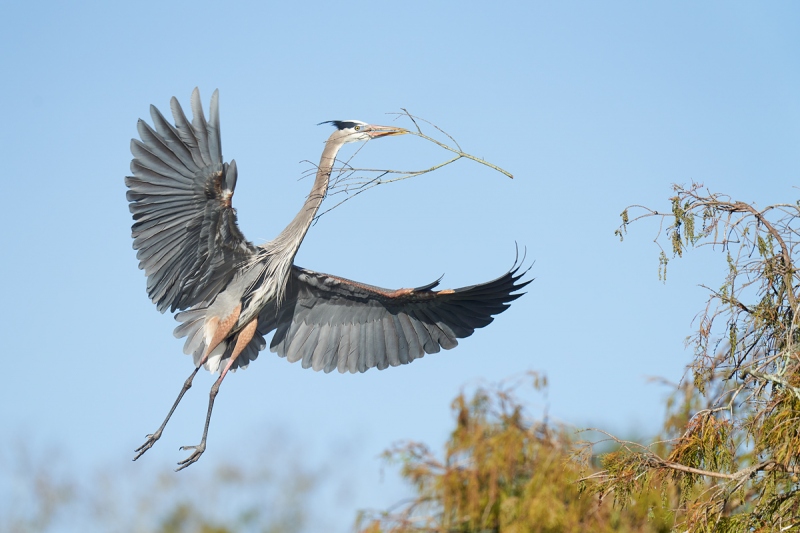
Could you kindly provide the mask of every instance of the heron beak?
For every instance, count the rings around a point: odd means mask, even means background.
[[[409,132],[405,129],[397,127],[374,125],[370,125],[367,132],[371,139],[374,139],[382,137],[398,135],[403,135]]]

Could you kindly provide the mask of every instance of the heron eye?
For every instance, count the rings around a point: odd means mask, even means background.
[[[362,126],[356,125],[354,129],[356,130],[354,131],[360,131],[361,127]]]

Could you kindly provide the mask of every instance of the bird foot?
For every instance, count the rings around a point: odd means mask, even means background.
[[[179,468],[176,469],[176,472],[181,470],[187,467],[197,461],[204,452],[206,446],[203,440],[199,445],[193,446],[182,446],[179,450],[195,450],[188,458],[182,461],[178,462]]]
[[[160,429],[153,434],[147,435],[145,443],[141,446],[135,450],[136,455],[133,460],[135,461],[143,455],[146,451],[150,449],[161,436],[162,430]]]

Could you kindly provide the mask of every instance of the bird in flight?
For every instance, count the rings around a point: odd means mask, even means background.
[[[137,128],[140,139],[131,139],[131,176],[126,177],[127,198],[133,218],[132,235],[140,268],[146,272],[148,295],[161,312],[178,310],[175,337],[186,337],[184,352],[193,356],[195,366],[162,424],[135,452],[134,461],[154,445],[201,367],[220,375],[212,386],[202,439],[198,445],[181,447],[193,452],[179,464],[178,471],[196,462],[205,450],[211,414],[218,390],[228,371],[247,367],[267,345],[265,336],[274,331],[269,349],[292,362],[301,361],[303,368],[354,373],[407,364],[425,355],[456,347],[458,338],[466,337],[493,321],[493,316],[505,311],[527,283],[517,261],[509,272],[492,281],[458,289],[436,290],[439,280],[421,287],[390,290],[295,266],[295,256],[325,196],[337,154],[344,144],[407,134],[406,129],[370,124],[355,120],[329,122],[335,129],[325,144],[311,192],[297,215],[275,239],[259,246],[248,241],[239,230],[232,201],[238,174],[235,160],[224,162],[221,147],[218,90],[212,94],[209,119],[205,119],[198,88],[191,95],[192,122],[188,120],[176,98],[171,98],[172,126],[156,107],[150,106],[153,127],[140,119]]]

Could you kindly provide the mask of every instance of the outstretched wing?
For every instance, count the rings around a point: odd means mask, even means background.
[[[210,120],[206,123],[198,91],[196,87],[191,98],[193,121],[189,122],[176,98],[171,98],[171,108],[175,123],[171,125],[153,105],[150,109],[154,127],[139,119],[137,127],[141,140],[131,139],[131,150],[134,157],[131,163],[132,176],[126,177],[127,195],[134,221],[132,228],[133,246],[138,251],[139,267],[147,273],[147,293],[160,311],[182,309],[201,303],[207,303],[229,283],[238,268],[256,253],[256,249],[240,232],[231,203],[237,177],[236,162],[224,163],[222,158],[219,119],[218,90],[213,93],[210,108]]]
[[[458,338],[464,338],[493,321],[493,317],[509,307],[509,303],[523,294],[513,294],[531,282],[521,280],[520,265],[516,264],[507,274],[486,283],[453,290],[433,291],[439,281],[414,289],[388,290],[294,266],[289,284],[287,302],[275,313],[274,308],[262,312],[259,322],[259,332],[277,328],[271,343],[271,350],[293,362],[301,360],[303,367],[328,372],[338,368],[339,372],[363,372],[373,367],[380,369],[409,363],[425,354],[456,347]]]

